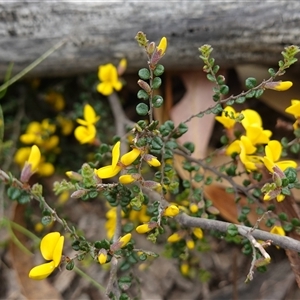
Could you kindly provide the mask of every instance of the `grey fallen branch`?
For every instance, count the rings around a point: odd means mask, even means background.
[[[270,240],[273,244],[282,248],[287,249],[298,252],[300,252],[300,242],[286,236],[282,236],[274,234],[261,230],[257,229],[253,229],[253,228],[235,224],[238,230],[239,234],[247,238],[248,238],[249,234],[255,238],[255,239],[267,241]],[[184,213],[182,213],[174,218],[180,225],[188,227],[199,227],[203,229],[211,230],[215,230],[226,233],[228,229],[228,227],[231,223],[215,220],[201,218],[191,217]]]

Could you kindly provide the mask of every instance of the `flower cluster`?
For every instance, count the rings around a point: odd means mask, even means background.
[[[111,165],[105,166],[95,170],[95,173],[99,178],[104,179],[111,178],[117,175],[121,170],[126,168],[132,164],[142,153],[142,150],[134,147],[132,150],[126,153],[120,157],[120,142],[118,141],[114,146],[112,150],[112,161]],[[137,173],[132,173],[128,174],[124,174],[119,177],[119,181],[124,184],[128,184],[133,182],[141,178],[141,175]],[[155,156],[147,154],[143,156],[143,157],[146,162],[151,166],[160,166],[160,163]]]
[[[59,137],[56,135],[54,135],[56,129],[56,125],[50,123],[49,119],[45,119],[40,123],[35,121],[30,123],[27,128],[25,133],[20,136],[20,141],[25,144],[30,145],[37,145],[42,152],[42,154],[40,158],[38,167],[36,170],[39,175],[44,176],[49,176],[54,173],[55,169],[52,163],[46,162],[46,158],[44,154],[51,151],[53,152],[57,151],[57,147],[59,142]],[[14,157],[14,161],[22,168],[31,151],[31,147],[20,147],[16,152]]]
[[[88,143],[92,143],[95,141],[96,137],[96,133],[97,133],[95,125],[98,121],[100,118],[100,116],[97,116],[95,111],[91,105],[87,104],[84,107],[83,115],[84,119],[79,119],[79,117],[76,121],[81,125],[75,129],[74,134],[77,140],[82,144]]]
[[[60,264],[62,256],[62,252],[64,243],[64,236],[61,236],[59,232],[52,232],[43,237],[40,244],[40,250],[42,255],[44,259],[50,261],[50,262],[39,265],[30,270],[29,275],[30,279],[41,280],[47,278],[55,269]]]

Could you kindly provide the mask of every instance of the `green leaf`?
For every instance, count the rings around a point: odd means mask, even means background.
[[[273,68],[270,68],[269,67],[268,72],[270,75],[270,76],[274,77],[276,73],[274,69]]]
[[[7,194],[10,199],[13,200],[17,200],[20,196],[22,193],[23,192],[19,189],[11,186],[7,189]]]
[[[148,100],[149,98],[149,97],[148,93],[144,90],[140,89],[142,90],[139,90],[137,94],[137,98],[143,100]]]
[[[283,228],[285,232],[289,232],[293,230],[294,226],[290,223],[287,223],[283,225]]]
[[[242,96],[240,97],[238,97],[235,101],[236,103],[241,104],[245,102],[246,98]]]
[[[161,76],[164,72],[164,66],[160,64],[157,64],[155,69],[154,71],[154,75],[157,76]]]
[[[160,108],[162,106],[164,101],[163,102],[163,98],[159,95],[155,95],[152,100],[153,106],[156,108]]]
[[[156,150],[161,150],[163,146],[163,142],[161,138],[156,136],[157,137],[154,137],[151,141],[151,148],[152,148]]]
[[[228,94],[229,90],[229,87],[226,85],[221,85],[220,89],[220,93],[223,95],[224,95]]]
[[[263,95],[264,91],[263,89],[260,89],[256,90],[255,94],[255,98],[259,98]]]
[[[148,114],[149,109],[147,104],[143,103],[139,103],[136,107],[136,111],[139,115],[144,116]]]
[[[288,178],[289,182],[289,183],[293,183],[296,182],[297,178],[297,173],[296,169],[290,167],[288,168],[284,171],[285,176]]]
[[[293,144],[290,148],[291,152],[295,154],[299,153],[300,149],[300,145],[297,143],[298,144]]]
[[[144,68],[143,68],[138,71],[138,75],[141,79],[146,80],[148,80],[150,77],[150,73],[148,69]]]
[[[286,213],[282,212],[278,214],[279,219],[282,221],[287,221],[288,220],[287,215]]]
[[[238,235],[238,229],[236,225],[232,224],[230,224],[227,229],[227,233],[231,236],[234,236]]]
[[[212,82],[215,82],[216,81],[214,76],[210,74],[207,74],[207,79]]]
[[[153,80],[152,84],[152,88],[154,89],[158,89],[161,85],[162,81],[160,77],[155,77]]]
[[[10,79],[14,63],[11,62],[8,67],[4,78],[4,83],[5,83]],[[7,88],[6,88],[0,92],[0,99],[2,99],[5,95],[7,91]],[[2,118],[3,120],[3,117]]]
[[[69,271],[73,270],[73,269],[75,265],[73,260],[69,261],[66,265],[66,270],[70,270]]]
[[[255,78],[251,77],[250,77],[246,79],[245,82],[245,86],[249,89],[250,89],[254,88],[257,84],[257,82]]]

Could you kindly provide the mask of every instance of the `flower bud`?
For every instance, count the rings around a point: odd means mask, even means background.
[[[138,84],[146,93],[150,94],[151,92],[151,88],[149,84],[143,80],[141,79],[139,79],[137,83],[138,83]]]
[[[105,264],[107,260],[107,252],[106,250],[102,248],[99,252],[98,255],[98,260],[100,264]]]
[[[267,89],[270,89],[278,91],[285,91],[289,89],[293,84],[291,81],[280,81],[276,82],[267,82],[264,87]]]
[[[140,175],[138,174],[124,174],[126,175],[121,175],[119,178],[119,182],[123,184],[128,184],[132,183],[138,179],[136,178],[140,178]],[[134,175],[138,175],[138,177],[136,176]]]
[[[154,228],[156,228],[158,224],[155,222],[151,222],[147,223],[140,225],[136,227],[136,231],[140,234],[146,233],[150,231]]]
[[[83,197],[85,194],[86,196],[87,190],[81,189],[80,190],[74,191],[71,195],[70,197],[72,198],[76,198],[75,199]]]
[[[193,229],[193,233],[198,239],[202,239],[203,237],[203,232],[201,228],[195,228]]]
[[[148,164],[149,165],[155,167],[159,167],[161,164],[159,160],[154,156],[149,154],[145,154],[143,158],[144,158],[144,159]]]
[[[118,76],[119,76],[123,75],[127,67],[127,60],[124,58],[122,58],[121,61],[120,61],[118,66],[117,69]]]
[[[30,154],[28,160],[25,164],[21,172],[20,181],[23,182],[28,182],[31,176],[37,171],[39,163],[40,163],[41,155],[39,148],[35,145],[34,144],[31,148]]]
[[[180,241],[182,238],[182,234],[177,232],[178,233],[175,233],[168,237],[167,241],[170,243],[174,243]]]
[[[164,216],[173,217],[179,214],[179,209],[178,207],[174,205],[169,205],[171,206],[168,206],[165,210],[163,214]]]
[[[78,173],[73,171],[67,171],[66,174],[71,180],[74,180],[79,182],[82,181],[83,178],[81,174]]]
[[[166,37],[163,37],[160,41],[159,45],[157,46],[157,50],[159,53],[161,57],[163,56],[166,50],[167,46],[167,41]]]
[[[149,55],[153,54],[153,53],[155,50],[155,42],[152,42],[148,44],[147,48],[147,52]]]

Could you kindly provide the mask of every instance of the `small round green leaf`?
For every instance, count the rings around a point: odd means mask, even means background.
[[[160,64],[157,64],[155,69],[154,71],[154,75],[157,76],[161,76],[164,72],[164,66]]]
[[[162,81],[160,77],[155,77],[153,80],[152,84],[152,88],[154,89],[158,89],[161,85]]]
[[[150,73],[148,69],[144,68],[143,68],[139,70],[138,75],[141,79],[146,80],[148,80],[150,77]]]
[[[136,107],[136,111],[139,115],[144,116],[148,114],[148,109],[149,111],[148,105],[144,103],[139,103]]]

